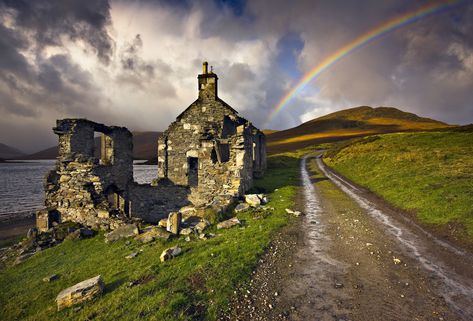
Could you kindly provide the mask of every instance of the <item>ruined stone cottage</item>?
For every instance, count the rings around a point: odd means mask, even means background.
[[[159,139],[157,151],[158,163],[157,178],[153,184],[137,184],[133,179],[132,134],[124,127],[107,126],[83,119],[68,119],[58,120],[54,131],[59,137],[59,154],[55,168],[45,178],[45,208],[37,213],[37,225],[40,230],[47,230],[53,222],[72,221],[96,228],[113,229],[129,220],[138,219],[153,223],[184,207],[197,215],[210,207],[218,211],[223,210],[251,187],[253,178],[263,175],[266,165],[265,135],[246,120],[238,116],[238,112],[218,97],[218,76],[208,69],[208,65],[204,62],[202,74],[198,75],[198,99],[180,114]],[[100,134],[100,146],[96,152],[95,138]]]

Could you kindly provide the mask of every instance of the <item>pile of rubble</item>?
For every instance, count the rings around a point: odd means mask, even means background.
[[[74,240],[86,238],[95,235],[94,231],[85,227],[78,223],[68,222],[60,224],[56,223],[49,229],[45,232],[40,233],[37,228],[30,228],[25,239],[18,243],[6,248],[1,249],[0,256],[0,261],[3,265],[9,262],[16,265],[24,261],[36,253],[61,243],[62,242],[67,239]]]

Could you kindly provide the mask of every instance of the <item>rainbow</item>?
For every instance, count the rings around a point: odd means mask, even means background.
[[[412,11],[395,17],[381,24],[366,32],[329,55],[300,79],[296,85],[285,95],[273,109],[269,115],[268,122],[284,108],[293,97],[300,91],[311,81],[319,77],[322,73],[348,55],[356,50],[389,33],[429,16],[440,13],[464,1],[465,0],[444,0],[442,1],[437,1],[426,4]]]

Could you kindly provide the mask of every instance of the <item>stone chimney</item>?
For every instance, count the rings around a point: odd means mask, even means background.
[[[198,76],[198,82],[199,98],[205,100],[213,100],[217,99],[217,82],[218,78],[216,74],[214,74],[212,68],[210,72],[208,70],[208,63],[204,61],[203,66],[203,73]]]

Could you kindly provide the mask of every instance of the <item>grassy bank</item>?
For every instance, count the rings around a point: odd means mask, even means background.
[[[452,235],[472,243],[473,239],[473,132],[444,131],[440,132],[405,133],[389,134],[368,137],[349,144],[340,145],[327,153],[325,160],[328,165],[355,182],[368,188],[397,207],[414,213],[420,222],[441,229],[449,229]]]
[[[260,256],[271,241],[273,235],[293,218],[287,215],[283,209],[293,207],[298,181],[298,169],[299,159],[293,155],[270,157],[266,177],[255,181],[255,190],[266,192],[270,198],[269,206],[276,208],[269,216],[261,216],[255,209],[237,215],[244,223],[244,227],[217,231],[214,227],[208,231],[215,233],[216,237],[205,241],[194,238],[191,242],[186,242],[183,237],[168,242],[160,241],[143,245],[132,240],[128,246],[125,240],[105,245],[103,234],[81,241],[66,241],[60,245],[36,254],[21,265],[0,271],[0,320],[170,320],[214,320],[220,310],[224,309],[233,293],[235,285],[248,280]],[[56,311],[55,297],[63,289],[81,281],[100,274],[106,283],[105,293],[94,301],[83,304],[80,309],[69,308],[60,312]],[[184,252],[181,256],[164,263],[159,263],[159,256],[164,249],[179,243]],[[50,283],[42,282],[43,277],[58,273],[59,279]],[[128,260],[124,257],[133,252],[139,252],[138,257]],[[139,285],[131,287],[127,285],[135,280]]]

